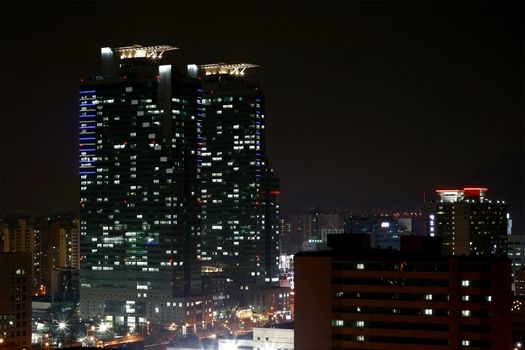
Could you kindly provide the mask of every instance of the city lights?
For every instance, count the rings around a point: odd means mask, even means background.
[[[161,2],[50,4],[9,1],[2,5],[0,120],[0,350],[79,348],[252,350],[444,349],[525,350],[525,151],[523,121],[525,42],[523,1],[475,1],[369,2],[356,1],[242,2]]]

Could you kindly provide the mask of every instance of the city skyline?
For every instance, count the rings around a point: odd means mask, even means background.
[[[77,172],[76,107],[79,79],[96,74],[99,61],[96,52],[101,47],[126,45],[130,43],[155,44],[168,43],[181,48],[173,54],[173,61],[202,63],[248,61],[262,66],[249,73],[262,82],[267,94],[268,154],[281,180],[282,202],[285,208],[307,205],[361,207],[410,208],[423,206],[423,193],[445,186],[488,186],[494,197],[507,200],[516,229],[522,229],[524,188],[523,177],[523,4],[518,2],[500,4],[478,3],[333,3],[324,5],[310,2],[264,5],[256,2],[244,4],[198,2],[180,5],[157,3],[147,7],[142,4],[130,3],[124,8],[118,4],[2,3],[1,8],[2,75],[1,85],[0,209],[76,209],[78,204]],[[199,16],[200,25],[193,25],[192,16]],[[96,13],[94,21],[83,14]]]

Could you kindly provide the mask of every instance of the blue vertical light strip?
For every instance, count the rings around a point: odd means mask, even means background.
[[[96,145],[96,136],[95,132],[96,128],[95,124],[96,120],[95,106],[96,90],[80,90],[79,105],[79,175],[82,176],[92,175],[96,174],[96,165],[95,167],[96,158],[95,154],[96,148],[92,146]],[[88,127],[87,123],[91,124]]]

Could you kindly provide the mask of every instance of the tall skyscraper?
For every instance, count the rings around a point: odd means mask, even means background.
[[[210,313],[206,300],[201,300],[200,265],[197,260],[200,232],[198,221],[200,213],[196,166],[188,165],[195,156],[198,129],[195,118],[195,90],[191,83],[178,78],[170,65],[163,65],[161,59],[164,52],[177,49],[171,46],[158,46],[144,47],[137,45],[128,47],[102,49],[103,75],[82,82],[80,93],[79,155],[81,191],[80,226],[81,268],[81,316],[89,318],[104,317],[105,322],[136,327],[151,321],[161,323],[194,321],[205,322]],[[118,67],[112,66],[118,59]]]
[[[503,201],[493,201],[486,198],[487,188],[463,188],[465,189],[436,190],[439,200],[426,203],[427,235],[442,237],[445,253],[455,255],[507,255],[507,240],[509,216],[507,206]]]
[[[202,141],[199,145],[202,209],[203,231],[202,251],[201,255],[204,263],[220,267],[227,273],[226,289],[232,291],[241,291],[256,287],[278,285],[278,236],[279,232],[278,211],[279,183],[268,162],[265,152],[265,96],[260,84],[244,78],[245,70],[256,66],[249,64],[208,64],[194,67],[190,66],[190,71],[195,71],[201,82],[200,95],[198,102],[202,131]]]
[[[88,318],[103,317],[104,321],[136,327],[148,321],[163,323],[177,322],[190,324],[208,322],[211,315],[211,299],[203,294],[201,278],[201,264],[205,270],[226,272],[228,289],[239,290],[278,282],[278,182],[267,162],[264,147],[264,96],[259,85],[245,79],[244,71],[253,65],[243,64],[188,65],[186,72],[163,62],[162,53],[176,49],[170,46],[135,46],[102,49],[103,75],[83,82],[80,93],[80,125],[79,129],[81,200],[80,221],[81,315]]]

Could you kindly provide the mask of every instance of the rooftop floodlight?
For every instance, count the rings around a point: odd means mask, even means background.
[[[168,45],[146,46],[139,45],[135,44],[136,45],[122,47],[112,48],[112,51],[119,54],[121,59],[134,58],[139,58],[143,57],[153,59],[161,59],[164,52],[179,49],[176,47]]]

